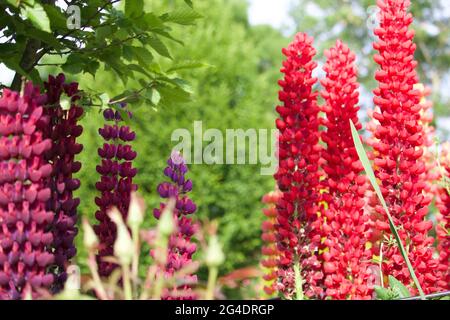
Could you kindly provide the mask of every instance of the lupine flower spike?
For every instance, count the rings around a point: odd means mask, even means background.
[[[73,174],[79,171],[82,163],[75,161],[75,156],[82,151],[83,146],[76,141],[84,129],[77,123],[83,113],[83,109],[75,104],[79,99],[77,83],[65,84],[65,76],[61,74],[56,77],[50,76],[45,85],[48,106],[45,111],[49,118],[50,124],[47,128],[46,134],[52,141],[52,147],[45,155],[47,161],[52,162],[53,170],[49,186],[53,192],[47,208],[55,213],[55,217],[53,230],[55,262],[55,291],[61,289],[67,278],[66,268],[71,258],[75,257],[76,251],[74,239],[78,231],[77,226],[77,208],[81,199],[73,197],[73,192],[80,187],[80,180],[73,178]],[[62,107],[60,99],[64,93],[70,100],[70,104],[67,109]]]
[[[327,60],[324,69],[326,76],[321,82],[324,88],[321,94],[325,102],[321,109],[327,117],[322,119],[326,130],[322,134],[322,139],[328,147],[322,153],[325,163],[323,167],[327,178],[322,182],[324,191],[323,200],[327,205],[319,219],[322,236],[320,256],[325,276],[326,297],[334,299],[370,299],[372,289],[367,286],[370,275],[368,268],[372,257],[370,249],[365,247],[369,241],[369,217],[364,211],[364,198],[368,185],[365,175],[361,175],[363,168],[355,149],[349,124],[349,120],[353,121],[357,129],[363,128],[358,119],[358,92],[357,73],[355,63],[355,55],[342,41],[337,41],[336,45],[325,53]]]
[[[449,265],[450,259],[450,195],[450,143],[445,143],[442,147],[442,156],[440,160],[440,164],[442,172],[441,180],[442,184],[438,191],[438,195],[436,205],[440,212],[437,218],[436,235],[437,233],[438,244],[437,249],[438,249],[440,265],[439,266],[439,270],[443,273],[443,277],[440,279],[439,286],[447,290],[450,290],[450,269]]]
[[[35,298],[41,289],[50,289],[55,278],[48,269],[55,259],[51,249],[54,238],[51,227],[55,216],[54,212],[48,210],[46,205],[51,197],[51,190],[47,187],[52,171],[52,166],[44,157],[45,152],[50,150],[52,146],[51,140],[45,138],[44,132],[49,120],[44,114],[45,96],[40,95],[39,88],[27,82],[22,97],[19,93],[4,89],[0,102],[0,259],[0,299],[20,299],[30,295]]]
[[[99,264],[99,272],[101,276],[108,276],[118,265],[102,260],[103,257],[113,256],[113,248],[116,236],[116,226],[108,216],[108,212],[114,207],[118,208],[125,221],[127,216],[130,202],[131,193],[137,190],[137,185],[133,183],[133,179],[137,173],[137,169],[133,168],[132,163],[137,154],[129,143],[135,139],[135,133],[131,131],[129,126],[121,125],[122,118],[121,112],[110,109],[106,109],[103,114],[106,121],[108,122],[103,128],[99,129],[99,133],[103,138],[106,141],[102,147],[98,149],[98,154],[102,158],[101,165],[98,165],[96,169],[101,176],[100,180],[96,184],[97,190],[101,193],[99,197],[96,197],[95,202],[99,208],[95,215],[99,223],[94,229],[100,241],[98,254]],[[127,114],[131,118],[131,111]],[[125,110],[126,106],[120,105]]]
[[[158,194],[164,199],[175,199],[174,218],[176,221],[176,231],[170,236],[168,254],[165,270],[161,270],[164,274],[165,278],[173,278],[177,272],[188,266],[192,263],[192,256],[196,250],[196,245],[190,240],[196,231],[197,227],[189,216],[195,213],[197,209],[196,205],[186,194],[192,190],[193,182],[185,177],[188,170],[185,161],[178,152],[173,152],[167,162],[168,166],[164,169],[164,175],[171,181],[161,183],[157,188]],[[182,285],[176,285],[170,288],[166,288],[161,298],[167,300],[191,300],[196,299],[196,295],[192,290],[192,285],[198,281],[196,275],[186,275],[181,279],[174,279]],[[159,208],[154,210],[155,219],[159,219],[167,203],[161,203]]]
[[[264,273],[263,280],[265,281],[264,290],[268,296],[273,296],[276,291],[277,271],[277,262],[279,253],[277,247],[275,226],[277,214],[276,205],[279,200],[281,193],[278,191],[273,191],[263,196],[262,201],[266,206],[263,210],[263,212],[266,217],[262,224],[262,238],[264,245],[262,248],[262,254],[264,258],[262,259],[261,264],[264,269],[265,275]]]
[[[425,220],[431,199],[423,195],[426,185],[423,174],[426,169],[423,159],[424,133],[423,128],[420,124],[421,112],[419,92],[413,88],[419,82],[415,69],[417,63],[414,59],[415,44],[413,42],[414,32],[408,28],[414,19],[407,11],[410,4],[410,0],[379,0],[378,4],[380,11],[380,27],[374,30],[379,39],[373,46],[379,53],[373,57],[380,67],[375,76],[380,86],[374,90],[374,102],[381,110],[372,114],[380,123],[375,132],[376,141],[373,146],[375,151],[375,174],[381,182],[381,190],[396,225],[400,226],[399,234],[405,246],[409,248],[409,258],[425,293],[435,292],[442,289],[437,279],[441,278],[437,260],[433,258],[433,238],[428,236],[428,232],[432,227],[432,222]],[[406,265],[397,247],[393,242],[386,216],[380,204],[375,207],[378,217],[375,226],[382,233],[387,244],[384,251],[383,274],[392,276],[406,285],[413,294],[417,292],[413,285]]]
[[[284,75],[284,79],[279,81],[280,88],[279,99],[283,104],[275,108],[281,117],[276,121],[276,125],[280,132],[278,153],[279,157],[279,168],[275,175],[279,189],[283,194],[277,205],[277,244],[280,255],[278,261],[278,274],[279,280],[277,287],[287,298],[291,298],[294,293],[301,297],[299,290],[295,290],[295,268],[299,267],[304,286],[303,290],[308,297],[321,295],[322,291],[318,283],[322,278],[316,252],[320,237],[313,222],[317,220],[317,213],[319,209],[320,192],[319,187],[319,165],[321,148],[319,144],[319,127],[317,98],[318,94],[312,87],[318,80],[311,75],[318,64],[312,60],[316,52],[312,45],[314,39],[303,33],[299,33],[288,47],[282,50],[286,57],[281,70]]]

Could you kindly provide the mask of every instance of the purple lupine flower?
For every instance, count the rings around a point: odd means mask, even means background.
[[[45,136],[44,129],[48,126],[49,118],[44,113],[45,96],[40,95],[39,88],[33,86],[30,82],[25,85],[23,96],[16,92],[4,89],[0,101],[0,165],[1,169],[0,180],[0,299],[22,299],[28,292],[35,298],[39,290],[48,289],[52,286],[55,277],[49,270],[49,266],[53,264],[55,258],[52,252],[53,236],[51,229],[55,214],[45,206],[51,197],[51,191],[47,185],[52,173],[52,165],[46,160],[44,155],[52,146],[52,141]]]
[[[49,76],[48,82],[44,83],[48,107],[44,109],[49,118],[50,122],[46,133],[53,143],[52,148],[46,154],[46,159],[53,164],[53,171],[49,186],[53,192],[47,208],[56,213],[53,227],[55,263],[54,271],[56,276],[54,291],[61,289],[67,278],[66,268],[70,261],[76,254],[76,249],[74,245],[74,239],[78,231],[77,226],[77,208],[81,199],[73,197],[73,192],[80,187],[80,180],[73,178],[73,174],[79,171],[82,163],[75,161],[75,156],[82,151],[83,146],[75,141],[82,134],[83,128],[77,123],[83,113],[83,109],[75,103],[80,99],[77,83],[65,84],[65,77],[62,73],[55,77]],[[64,110],[59,102],[63,93],[69,97],[71,105],[69,109]]]
[[[175,233],[170,236],[167,261],[164,272],[166,277],[173,277],[176,272],[192,263],[192,256],[196,250],[196,245],[190,241],[196,231],[197,227],[188,216],[193,214],[197,209],[196,205],[186,194],[192,190],[193,185],[191,180],[186,180],[185,175],[188,170],[185,162],[181,155],[177,152],[173,152],[171,156],[167,162],[168,164],[164,171],[164,175],[169,178],[172,182],[163,182],[157,187],[157,191],[162,199],[175,199],[174,215],[177,222],[177,229]],[[161,298],[167,300],[192,300],[197,298],[191,287],[197,280],[196,275],[185,275],[183,279],[178,279],[184,284],[166,289]],[[156,219],[160,218],[162,212],[166,206],[166,203],[161,203],[159,209],[154,209],[154,215]]]
[[[132,160],[134,160],[137,154],[128,143],[135,139],[135,133],[127,126],[120,124],[122,118],[119,111],[115,111],[112,109],[106,109],[103,114],[106,121],[112,124],[105,124],[103,128],[99,129],[99,133],[103,138],[106,141],[102,147],[98,149],[98,154],[102,158],[101,165],[96,166],[97,172],[101,175],[100,180],[96,184],[96,189],[102,194],[94,200],[99,208],[95,215],[100,224],[93,227],[100,241],[100,246],[98,254],[99,272],[101,276],[109,276],[117,265],[102,260],[103,257],[114,256],[113,247],[116,237],[116,227],[107,214],[109,210],[115,207],[120,211],[124,219],[126,219],[130,202],[130,197],[132,192],[137,190],[138,186],[132,181],[138,170],[132,166]],[[125,109],[125,104],[120,106]],[[128,116],[132,116],[129,111]]]

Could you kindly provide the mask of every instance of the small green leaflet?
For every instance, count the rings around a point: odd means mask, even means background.
[[[140,15],[144,12],[144,1],[142,0],[126,0],[125,3],[125,13],[126,17],[136,17]]]
[[[426,298],[409,259],[406,251],[397,231],[397,229],[391,216],[386,203],[376,179],[375,175],[370,162],[368,158],[361,140],[357,130],[352,120],[349,120],[351,128],[352,135],[354,143],[356,149],[360,160],[365,170],[367,176],[379,199],[386,213],[388,218],[391,231],[393,233],[400,251],[405,261],[412,279],[413,279],[415,285],[419,292],[422,299],[425,300]]]
[[[22,14],[26,16],[36,28],[51,33],[50,22],[46,12],[43,7],[39,3],[35,3],[33,7],[29,7],[27,6],[22,9]]]
[[[196,20],[202,18],[202,15],[195,11],[189,8],[184,8],[162,15],[161,19],[166,22],[170,22],[179,24],[184,25],[194,25]]]
[[[408,289],[398,280],[395,278],[391,276],[389,276],[389,284],[393,292],[401,299],[410,297],[410,293]]]

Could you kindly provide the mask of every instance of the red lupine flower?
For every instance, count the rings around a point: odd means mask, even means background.
[[[56,260],[51,249],[54,240],[51,228],[55,214],[46,208],[47,201],[51,198],[51,192],[48,186],[48,180],[52,173],[52,166],[44,157],[45,152],[51,149],[52,145],[51,140],[45,138],[44,132],[49,120],[44,114],[44,107],[46,97],[40,95],[39,88],[34,86],[30,82],[25,85],[24,95],[20,97],[19,93],[4,89],[0,102],[0,258],[0,299],[20,299],[30,292],[34,298],[40,289],[50,289],[55,277],[47,269]]]
[[[436,206],[440,212],[437,217],[436,234],[437,234],[438,244],[437,248],[439,255],[439,270],[443,272],[443,277],[439,280],[442,288],[449,290],[450,282],[450,269],[449,265],[450,253],[450,238],[449,234],[450,230],[450,166],[450,143],[445,143],[442,147],[442,157],[440,161],[443,171],[447,178],[441,177],[444,185],[438,189],[438,196],[436,202]]]
[[[52,140],[52,148],[46,154],[46,159],[54,166],[49,186],[53,192],[47,208],[55,213],[54,226],[52,230],[54,242],[55,267],[55,290],[61,289],[67,277],[66,268],[71,258],[75,257],[76,251],[74,244],[74,239],[78,231],[77,226],[77,208],[81,199],[73,197],[73,192],[79,188],[81,181],[73,178],[73,174],[79,171],[82,163],[75,161],[75,156],[82,151],[83,146],[75,141],[82,134],[82,126],[76,124],[83,113],[83,109],[76,105],[78,98],[78,83],[65,84],[65,76],[61,74],[56,77],[50,76],[45,85],[48,106],[45,111],[49,118],[50,123],[47,127],[46,135]],[[71,107],[66,110],[61,107],[60,100],[63,93],[71,98]]]
[[[176,232],[170,236],[167,262],[163,271],[164,277],[169,278],[176,277],[175,281],[182,284],[165,289],[161,298],[164,300],[192,300],[196,299],[196,295],[192,290],[192,285],[196,283],[197,279],[196,275],[185,275],[181,277],[175,274],[192,263],[192,256],[196,251],[196,245],[190,240],[196,231],[197,227],[189,216],[195,213],[197,209],[196,205],[186,194],[192,190],[193,184],[191,180],[185,178],[188,169],[184,159],[178,152],[173,152],[167,162],[168,166],[164,169],[164,175],[172,181],[170,182],[163,182],[156,188],[162,199],[175,199],[174,215],[176,222]],[[166,203],[161,203],[159,208],[154,210],[154,215],[156,219],[160,218],[162,212],[166,206]],[[153,257],[156,253],[152,252]]]
[[[430,89],[425,87],[420,83],[414,86],[414,88],[419,91],[421,111],[420,125],[423,127],[424,141],[424,145],[423,147],[424,151],[423,158],[426,168],[425,172],[423,173],[426,183],[425,192],[427,196],[432,198],[438,191],[436,181],[438,181],[440,175],[438,167],[436,164],[435,144],[436,136],[435,129],[432,124],[433,118],[433,114],[431,110],[432,106],[432,102],[427,100],[426,97],[430,95]]]
[[[425,219],[431,199],[423,194],[427,184],[422,177],[426,169],[423,159],[424,131],[419,122],[421,109],[418,91],[413,88],[419,82],[415,69],[417,63],[414,59],[415,44],[413,42],[414,32],[408,28],[414,19],[407,11],[410,4],[410,0],[379,0],[378,4],[380,11],[380,26],[374,33],[380,38],[373,47],[380,52],[373,57],[380,67],[375,76],[380,84],[374,91],[374,102],[379,108],[381,112],[374,112],[373,117],[381,123],[376,129],[374,147],[374,160],[376,177],[381,180],[381,190],[396,224],[400,226],[399,233],[402,240],[409,249],[409,257],[425,293],[440,291],[439,279],[443,276],[438,269],[438,261],[433,258],[433,238],[427,234],[432,227],[432,222]],[[384,251],[383,274],[393,276],[406,285],[415,293],[407,267],[397,247],[390,240]],[[375,223],[376,228],[386,237],[391,237],[389,230],[385,227],[387,218],[380,204],[375,207],[380,223]]]
[[[370,275],[368,268],[372,255],[370,250],[366,249],[369,237],[369,217],[364,211],[365,202],[364,197],[368,186],[365,176],[361,175],[363,168],[360,162],[353,141],[349,121],[352,120],[358,130],[362,128],[357,115],[358,92],[357,73],[355,65],[355,55],[342,41],[337,41],[336,46],[324,53],[328,60],[323,69],[327,75],[321,82],[325,90],[320,93],[326,102],[321,109],[327,115],[322,121],[327,130],[322,133],[322,139],[327,145],[327,149],[323,151],[322,156],[326,162],[323,167],[327,178],[322,182],[324,187],[323,200],[328,206],[323,212],[319,220],[322,233],[321,255],[324,265],[326,296],[335,299],[371,299],[372,288],[367,285]]]
[[[317,51],[312,47],[313,39],[303,33],[298,33],[288,48],[283,49],[283,53],[287,58],[284,62],[281,71],[285,76],[279,83],[282,89],[279,93],[279,98],[283,105],[276,107],[280,117],[276,122],[277,127],[280,131],[278,152],[280,163],[279,168],[275,176],[279,188],[282,193],[282,197],[277,205],[277,241],[280,254],[278,261],[278,276],[281,281],[277,285],[278,289],[287,297],[291,296],[294,290],[294,264],[300,263],[302,277],[305,282],[304,289],[306,295],[313,296],[321,294],[321,288],[317,286],[317,281],[323,277],[320,271],[320,265],[317,261],[315,252],[321,237],[314,228],[313,222],[317,219],[318,203],[320,197],[319,182],[319,164],[321,148],[319,144],[319,127],[317,99],[318,93],[312,89],[317,80],[311,74],[318,64],[311,60]]]
[[[277,277],[277,268],[276,270],[278,256],[279,254],[276,243],[276,239],[275,226],[277,213],[276,209],[276,205],[282,194],[277,190],[264,195],[262,202],[267,205],[263,210],[264,215],[268,218],[262,223],[262,238],[264,245],[262,248],[262,254],[264,258],[261,263],[265,270],[265,274],[263,278],[265,282],[264,290],[268,296],[272,296],[276,291],[275,285]]]
[[[119,111],[115,111],[111,109],[108,109],[104,111],[104,119],[112,124],[106,124],[103,128],[99,129],[99,134],[108,142],[98,149],[98,153],[102,160],[101,165],[98,165],[96,169],[101,176],[100,180],[96,184],[96,188],[101,193],[100,197],[96,197],[95,202],[99,208],[95,215],[100,224],[93,227],[100,241],[100,246],[98,254],[99,266],[99,272],[101,276],[109,276],[118,265],[101,260],[104,257],[113,256],[114,252],[113,247],[116,237],[116,227],[107,214],[115,206],[121,213],[125,221],[127,216],[130,202],[131,193],[137,190],[137,185],[133,183],[133,178],[137,173],[137,169],[132,167],[132,160],[134,160],[137,154],[129,143],[135,139],[135,133],[131,131],[129,127],[124,125],[120,125],[122,118]]]

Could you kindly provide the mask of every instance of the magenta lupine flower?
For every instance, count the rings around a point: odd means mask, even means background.
[[[157,187],[157,191],[162,199],[175,199],[176,202],[174,210],[177,226],[175,233],[170,236],[169,241],[168,258],[163,275],[168,278],[173,277],[176,272],[192,263],[192,256],[196,250],[196,245],[190,241],[196,230],[197,227],[189,216],[195,213],[197,209],[196,205],[186,194],[192,190],[193,185],[192,181],[184,177],[188,170],[185,161],[179,153],[173,152],[171,156],[167,162],[168,164],[164,171],[164,175],[169,178],[172,182],[163,182]],[[167,300],[192,300],[197,298],[192,290],[191,286],[198,281],[196,275],[186,275],[181,279],[176,279],[185,283],[165,290],[161,298]],[[159,209],[154,209],[154,216],[158,220],[167,203],[161,203]]]
[[[50,139],[45,138],[44,130],[48,124],[49,118],[43,114],[46,97],[40,95],[39,88],[34,86],[30,82],[25,85],[24,96],[4,88],[0,103],[0,299],[22,299],[26,293],[31,293],[35,298],[39,289],[48,289],[53,285],[54,275],[49,272],[48,267],[53,264],[55,258],[51,251],[54,238],[51,228],[55,215],[52,211],[47,209],[46,205],[51,197],[51,191],[48,187],[48,181],[52,173],[52,165],[45,159],[44,154],[51,149],[52,143]]]
[[[100,224],[93,227],[99,239],[100,243],[98,255],[100,275],[108,277],[117,265],[102,260],[103,257],[114,256],[113,247],[116,237],[116,226],[110,219],[108,215],[108,211],[115,207],[119,210],[126,221],[130,202],[130,197],[132,192],[137,190],[138,186],[132,182],[138,170],[132,166],[132,162],[136,157],[137,154],[129,143],[135,139],[135,133],[131,131],[129,126],[121,125],[122,118],[119,111],[115,111],[112,109],[106,109],[103,114],[106,121],[109,122],[103,128],[99,129],[99,134],[103,137],[106,142],[102,147],[98,149],[98,154],[102,158],[101,165],[98,165],[96,169],[101,176],[100,180],[96,184],[96,188],[102,194],[94,200],[99,208],[95,215]],[[131,112],[128,113],[131,118]]]
[[[321,94],[325,101],[322,110],[327,117],[322,119],[326,130],[322,134],[322,139],[328,147],[321,153],[325,161],[323,168],[326,174],[326,178],[322,183],[325,191],[322,198],[328,205],[320,217],[323,242],[321,246],[321,258],[325,275],[324,284],[326,288],[325,296],[335,299],[370,299],[372,291],[367,285],[369,277],[368,268],[373,254],[365,247],[369,239],[369,217],[364,211],[365,202],[364,197],[368,186],[366,177],[362,174],[363,168],[355,149],[349,124],[349,120],[353,121],[357,129],[361,130],[362,126],[358,119],[358,92],[357,73],[355,63],[355,55],[342,41],[337,41],[336,45],[324,53],[328,60],[323,69],[327,75],[321,82],[324,88]]]
[[[71,258],[75,257],[76,251],[74,244],[74,239],[78,231],[77,226],[77,208],[80,202],[80,198],[73,198],[73,192],[80,187],[80,180],[73,178],[73,174],[79,171],[82,163],[75,161],[75,156],[82,151],[83,146],[75,141],[82,134],[82,126],[76,124],[83,113],[83,109],[75,104],[79,100],[77,83],[65,84],[65,77],[62,73],[56,77],[50,76],[45,85],[48,106],[45,111],[49,118],[50,123],[47,129],[47,136],[51,139],[53,144],[51,150],[47,151],[46,158],[53,166],[53,170],[49,186],[53,192],[47,208],[55,213],[54,225],[52,230],[54,238],[55,271],[56,277],[55,282],[56,290],[60,289],[67,277],[66,268]],[[71,107],[65,111],[60,104],[60,97],[64,93],[71,98]]]

